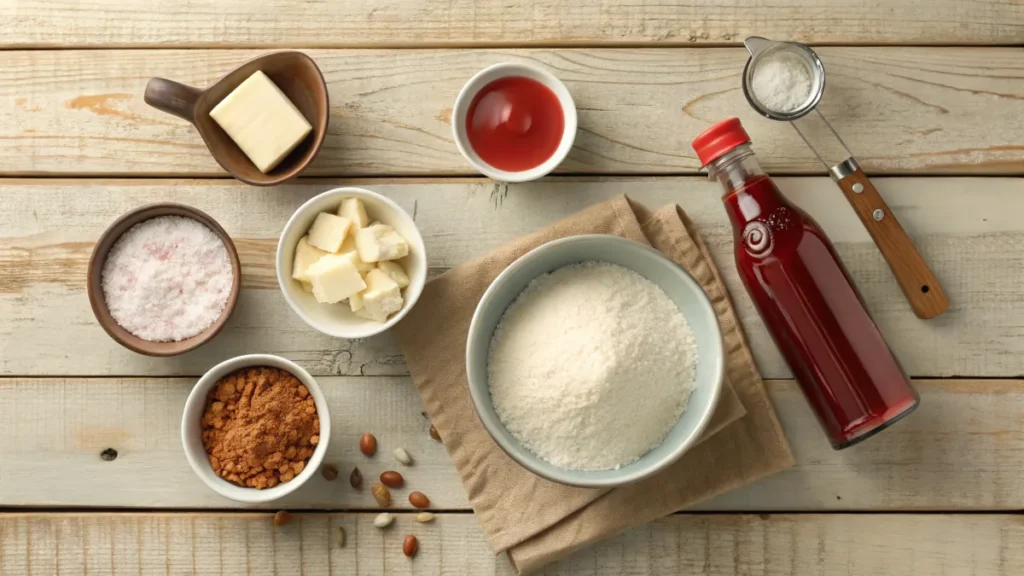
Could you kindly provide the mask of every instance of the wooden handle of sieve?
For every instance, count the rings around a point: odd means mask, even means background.
[[[889,265],[899,285],[917,316],[923,319],[936,317],[948,309],[949,301],[942,287],[889,207],[859,166],[837,181],[845,196],[853,207]]]

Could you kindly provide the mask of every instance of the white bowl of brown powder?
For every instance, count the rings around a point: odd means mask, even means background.
[[[293,362],[274,355],[254,354],[232,358],[212,368],[195,385],[186,402],[182,420],[182,440],[185,453],[191,467],[205,484],[220,495],[240,502],[259,503],[278,499],[296,490],[317,472],[326,453],[330,430],[330,418],[326,400],[320,387],[309,373]]]

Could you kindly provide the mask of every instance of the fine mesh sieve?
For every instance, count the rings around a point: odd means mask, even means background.
[[[824,93],[826,75],[822,61],[810,47],[796,42],[778,42],[759,37],[750,37],[743,42],[751,55],[744,69],[742,86],[744,95],[751,107],[767,118],[779,121],[788,121],[820,161],[828,168],[833,178],[838,181],[852,173],[858,166],[852,153],[829,122],[816,108]],[[792,63],[803,67],[811,79],[811,88],[804,102],[796,109],[789,111],[773,110],[759,100],[753,86],[754,73],[759,65],[781,55],[791,58]],[[813,111],[813,118],[803,118]],[[823,137],[815,138],[824,131]],[[818,146],[812,144],[813,139]]]
[[[815,52],[806,45],[790,42],[777,42],[758,37],[747,38],[744,43],[751,55],[744,69],[743,76],[743,92],[749,104],[756,110],[769,119],[784,121],[791,121],[806,115],[815,108],[823,95],[825,84],[825,72],[823,64]],[[757,95],[752,89],[754,72],[759,63],[765,62],[768,58],[778,56],[784,54],[803,67],[811,78],[811,89],[805,101],[797,109],[787,112],[773,110],[759,101]]]

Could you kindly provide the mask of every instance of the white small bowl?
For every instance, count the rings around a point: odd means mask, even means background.
[[[186,401],[182,419],[181,434],[184,451],[190,466],[207,486],[222,496],[239,502],[250,503],[263,503],[279,499],[293,492],[316,474],[326,454],[331,431],[331,421],[326,399],[320,387],[308,372],[293,362],[279,356],[260,354],[253,354],[235,357],[216,365],[203,375],[193,388]],[[238,486],[218,476],[213,470],[202,442],[201,423],[208,394],[220,379],[237,370],[257,366],[267,366],[277,368],[291,373],[307,388],[314,400],[320,424],[320,440],[302,472],[289,481],[270,488],[261,490]]]
[[[545,69],[530,64],[515,62],[496,64],[483,69],[472,77],[461,90],[454,104],[452,116],[452,127],[454,140],[459,150],[466,160],[479,172],[495,180],[507,182],[523,182],[538,179],[552,172],[566,157],[573,145],[577,129],[577,111],[572,97],[565,85],[556,77]],[[470,144],[466,128],[466,120],[471,103],[480,90],[494,81],[505,77],[525,77],[541,83],[553,91],[561,105],[564,117],[564,131],[559,145],[549,159],[538,166],[524,171],[510,172],[498,169],[481,159]]]
[[[686,270],[653,248],[618,236],[602,235],[582,235],[563,238],[546,243],[521,256],[494,279],[480,300],[472,318],[467,337],[466,362],[469,391],[478,416],[496,443],[514,460],[533,473],[558,483],[582,487],[609,488],[634,482],[653,476],[672,464],[697,443],[713,415],[722,391],[724,376],[724,344],[713,305],[700,285]],[[660,287],[678,307],[691,327],[698,351],[694,388],[687,405],[677,422],[660,444],[635,461],[616,469],[585,471],[563,469],[542,459],[525,447],[505,428],[492,405],[488,380],[487,361],[492,336],[505,311],[533,279],[567,265],[587,261],[603,261],[628,268]]]
[[[423,240],[411,216],[394,202],[383,195],[359,188],[345,187],[330,190],[316,196],[305,203],[294,213],[285,226],[279,241],[276,256],[276,272],[282,294],[289,305],[308,325],[327,335],[348,339],[365,338],[384,332],[403,318],[416,303],[426,282],[427,260]],[[306,235],[319,212],[335,213],[343,200],[354,196],[364,202],[370,220],[392,226],[409,243],[409,255],[396,261],[404,268],[410,279],[410,284],[402,290],[403,308],[383,323],[361,318],[352,312],[347,302],[335,304],[321,304],[292,277],[294,254],[299,239]]]

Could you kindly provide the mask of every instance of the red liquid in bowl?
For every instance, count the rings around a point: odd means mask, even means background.
[[[537,167],[552,157],[561,142],[564,132],[565,119],[559,99],[552,90],[540,82],[524,77],[505,77],[487,84],[472,100],[467,114],[466,129],[470,144],[480,159],[497,169],[509,172],[520,172]]]

